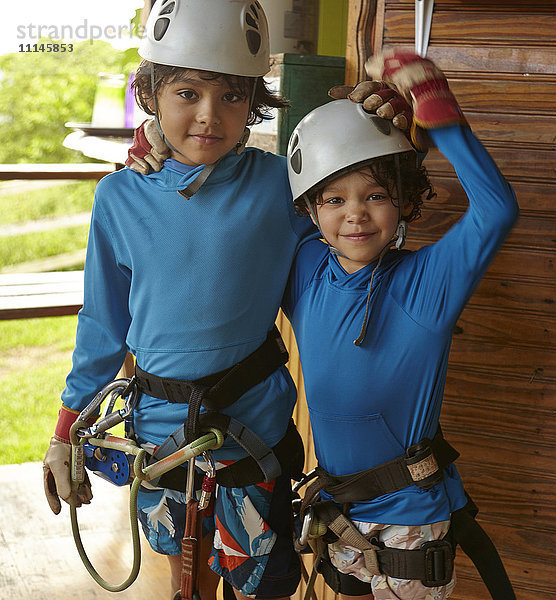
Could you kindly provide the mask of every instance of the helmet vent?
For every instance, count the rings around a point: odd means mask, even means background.
[[[246,39],[249,50],[252,55],[256,56],[261,48],[262,40],[259,30],[259,15],[253,3],[251,4],[249,10],[245,14],[245,18],[247,26],[246,33]]]
[[[385,135],[390,135],[391,131],[391,127],[389,122],[385,119],[372,115],[368,117],[379,132]]]
[[[163,15],[172,13],[175,7],[175,2],[170,2],[172,3],[168,4],[164,7],[163,7],[159,13],[159,15]]]
[[[301,173],[302,169],[302,156],[301,149],[298,148],[293,154],[290,159],[290,164],[294,172],[299,175]]]
[[[170,23],[170,19],[164,17],[158,19],[155,23],[153,33],[154,37],[156,41],[160,41],[165,34],[167,30]]]

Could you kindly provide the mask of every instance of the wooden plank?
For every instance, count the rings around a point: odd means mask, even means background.
[[[510,182],[518,200],[521,215],[544,217],[556,215],[556,180],[551,183],[539,183],[515,181]],[[469,203],[461,185],[455,174],[446,174],[434,173],[432,181],[434,190],[438,195],[424,204],[422,209],[441,210],[453,210],[458,209],[466,211]],[[425,167],[430,168],[433,164],[425,162]],[[418,221],[410,227],[420,227]]]
[[[520,440],[489,436],[469,430],[448,414],[443,414],[441,421],[444,434],[453,446],[460,452],[461,456],[457,464],[466,462],[476,464],[485,463],[490,460],[490,465],[497,469],[500,464],[514,464],[516,470],[525,470],[529,472],[536,470],[542,473],[552,473],[554,463],[554,446]]]
[[[520,411],[529,406],[533,406],[540,410],[554,411],[553,407],[556,388],[556,381],[550,380],[541,372],[525,375],[520,375],[507,368],[500,372],[488,372],[482,366],[476,367],[463,367],[456,365],[452,362],[448,369],[445,390],[445,396],[455,399],[466,398],[476,402],[492,403],[506,406],[509,410]]]
[[[552,448],[552,456],[556,461],[556,414],[549,409],[539,409],[529,406],[522,407],[519,411],[513,410],[511,406],[507,406],[502,402],[498,404],[491,402],[474,401],[464,397],[455,397],[445,396],[442,412],[444,422],[456,424],[463,430],[497,438],[517,440],[536,440],[537,444]],[[496,461],[496,457],[491,455],[490,459]]]
[[[9,164],[0,164],[0,180],[29,179],[100,179],[106,175],[116,170],[116,166],[113,164],[90,163],[62,164]]]
[[[464,39],[466,44],[480,43],[518,45],[537,45],[541,39],[543,44],[552,38],[556,23],[556,13],[548,11],[542,14],[525,11],[516,19],[514,13],[489,10],[476,5],[462,6],[457,10],[443,10],[443,6],[435,3],[435,10],[431,28],[431,38],[436,46]],[[385,40],[391,43],[395,40],[407,44],[414,39],[414,3],[387,10],[385,17],[384,32]],[[455,20],[458,25],[454,28]]]
[[[497,112],[505,107],[490,106],[491,112],[479,112],[474,107],[466,110],[466,117],[475,134],[483,141],[494,141],[498,143],[506,141],[523,144],[543,144],[554,145],[554,131],[556,131],[556,115],[536,114],[522,114],[516,115]]]
[[[529,181],[533,183],[554,185],[556,179],[556,173],[555,150],[549,146],[529,149],[524,145],[504,143],[497,144],[486,142],[485,147],[504,175],[510,182],[517,181]],[[429,171],[433,178],[439,175],[443,176],[454,173],[453,169],[446,159],[436,150],[431,150],[423,163]]]
[[[458,320],[455,335],[459,339],[463,339],[476,342],[491,341],[509,346],[515,346],[522,348],[529,346],[534,348],[541,347],[548,353],[556,351],[556,316],[547,314],[543,316],[542,320],[535,315],[526,315],[519,311],[506,311],[494,306],[487,309],[482,307],[468,306]]]
[[[490,467],[478,462],[467,463],[462,458],[458,462],[458,469],[472,498],[485,513],[499,522],[518,523],[522,526],[528,526],[541,525],[554,533],[556,529],[556,507],[553,500],[556,490],[556,478],[551,478],[544,472],[528,472],[518,469],[507,469],[498,465]]]
[[[0,320],[10,319],[55,316],[77,314],[83,302],[83,271],[63,272],[24,274],[0,274]]]
[[[510,232],[505,242],[507,247],[517,247],[522,249],[543,250],[553,250],[556,239],[556,215],[542,218],[522,214]],[[434,207],[428,208],[423,208],[421,217],[412,227],[410,235],[414,233],[419,236],[440,238],[460,220],[465,212],[461,210],[439,210]]]
[[[354,85],[359,81],[367,78],[364,69],[364,64],[371,52],[371,46],[372,28],[376,6],[376,0],[349,0],[346,49],[346,76],[345,83],[349,85]]]
[[[461,339],[456,336],[453,340],[450,355],[451,362],[459,366],[472,368],[478,365],[482,367],[500,373],[510,370],[525,377],[534,377],[537,372],[548,378],[556,378],[556,353],[547,352],[543,347],[536,348],[515,346],[509,347],[499,343],[480,341],[480,342]]]

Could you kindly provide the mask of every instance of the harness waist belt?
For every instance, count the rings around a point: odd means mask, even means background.
[[[320,490],[324,490],[331,495],[336,502],[341,503],[370,500],[385,494],[392,493],[413,485],[427,489],[443,480],[443,469],[453,462],[459,457],[459,453],[443,438],[440,428],[432,440],[426,438],[408,448],[405,454],[390,461],[366,470],[351,474],[340,476],[332,475],[319,466],[316,468],[317,480],[309,486],[305,495],[303,510]]]
[[[268,377],[281,366],[285,365],[288,360],[288,353],[275,325],[261,346],[241,361],[222,371],[192,381],[160,377],[147,372],[136,366],[136,383],[139,390],[147,395],[168,401],[172,403],[189,403],[191,396],[196,389],[204,389],[202,403],[206,409],[218,411],[232,404],[250,389]]]

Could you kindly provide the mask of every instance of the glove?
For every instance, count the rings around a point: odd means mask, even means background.
[[[347,98],[355,102],[363,104],[363,108],[369,112],[374,112],[378,116],[385,119],[391,120],[394,126],[404,132],[409,133],[412,122],[412,108],[404,98],[394,89],[386,83],[382,81],[364,81],[359,83],[355,87],[349,86],[336,86],[330,89],[328,93],[331,98],[338,99],[343,99]]]
[[[69,504],[72,488],[70,473],[71,465],[71,444],[59,440],[55,437],[52,437],[43,462],[43,474],[45,494],[49,505],[54,514],[59,514],[61,510],[60,498]],[[77,486],[77,490],[73,492],[76,502],[76,507],[80,507],[84,504],[89,504],[92,498],[91,485],[87,474],[85,471],[85,480]]]
[[[154,119],[148,119],[141,124],[135,131],[133,144],[128,151],[128,158],[124,164],[146,176],[151,170],[160,171],[165,160],[170,157],[171,152],[159,132]]]
[[[69,499],[72,494],[71,478],[70,474],[71,466],[71,446],[69,438],[69,431],[71,426],[76,420],[79,413],[62,405],[59,415],[54,436],[52,437],[43,462],[43,477],[45,494],[49,505],[54,514],[59,514],[61,507],[60,498],[69,503]],[[80,484],[75,492],[76,508],[84,504],[89,504],[92,497],[91,484],[85,471],[85,480]],[[90,426],[94,423],[97,417],[93,417],[87,421]]]
[[[366,66],[367,74],[374,79],[383,80],[395,87],[413,105],[413,123],[411,133],[414,144],[422,148],[424,144],[431,145],[430,139],[425,130],[438,128],[457,123],[468,124],[454,96],[450,90],[445,75],[434,63],[415,54],[397,49],[391,49],[381,54],[377,55],[368,60]]]

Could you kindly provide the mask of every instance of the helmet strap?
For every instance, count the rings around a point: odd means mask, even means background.
[[[247,144],[248,140],[250,136],[250,129],[246,125],[243,133],[236,146],[235,150],[238,155],[243,152]],[[260,78],[255,78],[253,84],[250,96],[248,115],[250,114],[254,103],[255,96],[257,83]]]

